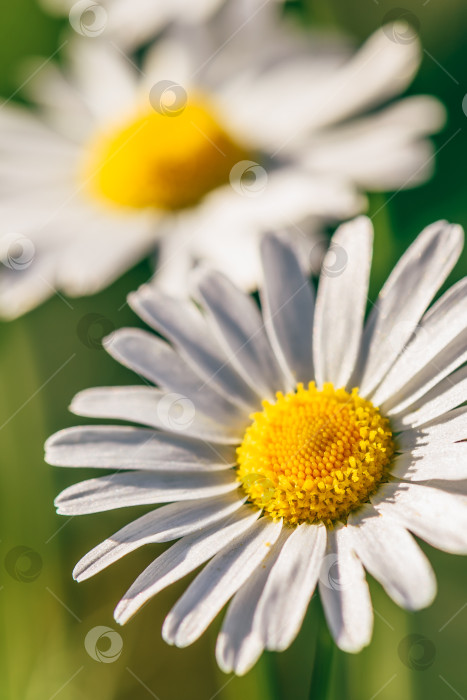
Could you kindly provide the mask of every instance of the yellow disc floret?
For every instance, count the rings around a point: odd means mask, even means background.
[[[356,388],[350,393],[343,389],[334,389],[333,384],[325,384],[321,391],[311,382],[307,390],[300,383],[296,391],[284,395],[278,392],[275,404],[263,401],[263,411],[252,415],[253,422],[247,429],[242,443],[237,451],[237,476],[250,501],[274,519],[282,518],[289,524],[321,522],[330,525],[337,520],[345,520],[348,513],[365,503],[381,482],[387,479],[389,465],[395,449],[394,441],[389,422],[371,402],[360,397]]]
[[[127,119],[96,135],[87,147],[79,178],[85,181],[88,191],[102,201],[112,202],[121,206],[139,208],[151,207],[164,210],[176,210],[194,205],[211,190],[228,182],[232,167],[248,154],[231,138],[221,124],[210,105],[201,99],[188,102],[180,112],[166,114],[149,107],[140,110]]]

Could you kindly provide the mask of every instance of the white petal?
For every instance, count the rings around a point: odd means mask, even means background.
[[[188,364],[210,385],[222,392],[224,396],[250,412],[258,409],[258,397],[232,368],[198,309],[193,304],[174,299],[162,293],[154,287],[145,285],[136,292],[129,295],[128,300],[131,307],[146,323],[171,341]]]
[[[135,386],[133,387],[106,387],[84,390],[75,396],[70,407],[71,411],[78,415],[97,418],[109,418],[125,420],[208,441],[230,443],[240,443],[244,432],[227,424],[221,425],[204,416],[187,397],[173,393],[165,393],[151,387]]]
[[[190,535],[202,529],[210,527],[215,523],[228,517],[242,507],[242,502],[235,493],[215,498],[201,499],[190,502],[175,503],[161,507],[156,510],[146,514],[124,527],[87,553],[76,565],[73,572],[73,576],[76,580],[80,581],[90,578],[127,554],[146,544],[166,542]]]
[[[411,481],[426,481],[434,479],[453,480],[467,479],[467,443],[462,442],[452,445],[445,445],[441,451],[427,448],[425,454],[417,454],[417,450],[409,451],[397,456],[391,469],[391,473],[399,478]]]
[[[438,222],[429,226],[421,233],[399,261],[383,287],[373,308],[365,328],[362,345],[362,358],[364,365],[360,367],[356,377],[356,382],[363,396],[367,395],[374,390],[396,359],[411,336],[419,320],[439,288],[443,283],[460,255],[463,242],[463,233],[461,227],[449,225],[445,222]]]
[[[239,486],[232,473],[205,474],[181,473],[172,473],[168,471],[155,473],[141,472],[125,472],[92,479],[75,484],[62,491],[55,501],[58,513],[64,515],[78,515],[101,512],[118,508],[139,505],[163,503],[213,497],[234,491]]]
[[[152,597],[165,588],[197,568],[216,554],[225,547],[241,533],[251,529],[261,512],[245,507],[225,520],[222,526],[218,523],[209,528],[185,537],[171,547],[153,561],[136,580],[125,594],[115,609],[114,615],[117,622],[121,624],[125,623]]]
[[[451,374],[438,384],[430,391],[403,410],[400,414],[395,410],[390,410],[386,413],[391,419],[391,423],[396,430],[403,430],[409,427],[418,427],[432,420],[441,416],[464,402],[467,395],[467,366],[462,368]]]
[[[440,129],[445,119],[445,110],[436,99],[424,96],[409,97],[367,117],[318,133],[315,138],[310,139],[297,155],[306,170],[328,176],[333,173],[338,173],[366,191],[385,191],[412,187],[426,180],[434,172],[434,145],[423,137]]]
[[[315,109],[308,113],[308,127],[314,129],[346,119],[362,111],[375,106],[404,91],[417,71],[420,62],[421,52],[420,44],[416,37],[405,43],[395,42],[390,34],[401,29],[401,24],[387,25],[374,33],[357,53],[341,69],[336,71],[334,76],[328,79],[320,92],[313,93]]]
[[[213,445],[193,439],[154,431],[126,426],[76,426],[58,432],[49,438],[46,444],[46,454],[45,459],[49,464],[68,467],[90,467],[116,469],[156,470],[167,469],[181,471],[216,471],[226,469],[236,463],[235,446]]]
[[[366,507],[350,515],[348,521],[349,539],[356,553],[369,573],[377,579],[396,603],[409,610],[414,610],[429,606],[436,595],[436,581],[431,565],[411,535],[395,521],[381,515],[371,505]]]
[[[246,582],[235,595],[228,608],[216,643],[216,657],[219,667],[226,673],[235,672],[236,675],[244,675],[255,663],[264,649],[264,642],[258,630],[253,624],[255,612],[269,574],[281,551],[284,543],[293,531],[284,527],[280,536],[271,548],[263,561],[261,567],[257,567]]]
[[[328,532],[328,552],[323,561],[319,586],[320,594],[327,622],[336,643],[342,650],[354,653],[359,651],[369,643],[371,639],[373,623],[373,611],[368,587],[363,567],[353,551],[346,527],[340,527]]]
[[[313,335],[313,351],[317,385],[321,387],[326,382],[331,382],[337,387],[346,386],[354,369],[360,345],[368,292],[368,283],[371,259],[373,230],[370,220],[365,217],[359,217],[353,221],[340,226],[333,238],[324,260],[321,272],[316,305]]]
[[[79,92],[88,108],[104,128],[117,119],[129,112],[129,105],[133,109],[137,98],[137,74],[130,61],[110,43],[79,38],[75,35],[67,48],[71,59],[73,75],[79,87]]]
[[[406,347],[374,394],[373,400],[385,411],[396,407],[400,411],[429,390],[434,385],[462,363],[466,354],[467,324],[467,279],[466,277],[448,290],[436,303],[423,318]]]
[[[279,556],[268,578],[255,615],[254,625],[269,650],[281,651],[288,648],[298,633],[301,626],[310,600],[313,594],[318,579],[326,545],[326,528],[322,525],[314,525],[302,524],[294,530],[283,546]]]
[[[228,545],[208,564],[192,583],[165,619],[162,632],[164,640],[168,643],[183,647],[193,643],[205,630],[217,614],[237,590],[247,581],[249,577],[265,558],[270,548],[280,535],[282,523],[262,519],[253,525],[251,529]]]
[[[416,454],[428,454],[436,450],[444,450],[453,446],[452,443],[458,442],[465,439],[467,428],[467,406],[461,406],[430,422],[418,429],[410,429],[405,431],[399,435],[397,441],[399,450],[404,451],[412,450]]]
[[[444,551],[456,554],[467,554],[467,498],[463,495],[459,495],[421,484],[383,484],[371,500],[376,509],[382,513],[396,519],[416,535],[435,547]]]
[[[104,348],[118,361],[160,387],[166,392],[173,392],[185,396],[205,415],[218,422],[232,423],[242,429],[248,417],[245,413],[226,400],[205,383],[168,344],[154,335],[140,329],[122,329],[113,333],[104,340]]]
[[[214,330],[231,363],[248,384],[262,397],[273,400],[277,391],[284,388],[284,379],[266,335],[261,315],[253,299],[234,286],[225,276],[215,272],[202,274],[198,284],[198,288],[213,325]]]
[[[281,238],[270,234],[264,237],[261,246],[264,275],[264,283],[261,296],[264,322],[271,344],[283,370],[287,375],[294,386],[299,382],[308,383],[313,377],[312,342],[312,331],[314,307],[314,292],[303,271],[299,260],[293,249]]]

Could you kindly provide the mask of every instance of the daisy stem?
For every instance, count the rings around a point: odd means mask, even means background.
[[[318,623],[318,629],[312,673],[309,692],[309,700],[327,700],[331,681],[331,674],[335,652],[335,646],[328,630],[323,611],[320,608],[320,615]]]

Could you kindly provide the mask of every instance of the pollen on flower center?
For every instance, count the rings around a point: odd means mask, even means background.
[[[250,501],[274,519],[282,518],[289,524],[323,522],[328,525],[337,520],[345,520],[348,513],[362,505],[386,477],[395,446],[389,422],[371,402],[360,397],[356,388],[350,393],[326,383],[321,391],[311,382],[307,390],[299,383],[296,391],[284,395],[278,392],[275,404],[263,401],[263,411],[252,415],[253,422],[247,429],[242,443],[237,451],[237,476]]]
[[[160,113],[151,108],[140,111],[131,119],[95,136],[88,146],[82,166],[80,176],[94,196],[123,206],[140,208],[151,207],[167,210],[174,210],[194,205],[211,190],[228,182],[231,168],[248,154],[231,138],[215,116],[213,109],[202,100],[188,102],[182,111],[175,114]]]

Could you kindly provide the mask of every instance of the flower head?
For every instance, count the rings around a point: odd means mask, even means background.
[[[316,298],[293,246],[277,235],[267,235],[262,242],[264,277],[260,307],[219,272],[203,271],[197,275],[195,294],[198,304],[172,299],[150,284],[128,297],[133,309],[169,342],[141,330],[119,330],[107,339],[106,348],[115,358],[158,387],[143,386],[90,389],[76,396],[71,407],[77,415],[124,420],[146,427],[91,426],[66,429],[49,439],[46,458],[51,464],[118,469],[114,474],[72,485],[57,498],[58,513],[77,515],[136,505],[167,503],[128,525],[90,552],[77,564],[73,576],[83,581],[143,544],[179,540],[142,572],[117,606],[114,617],[123,624],[161,589],[206,563],[164,621],[163,639],[182,647],[195,641],[230,599],[215,652],[222,670],[244,674],[264,651],[288,648],[298,632],[317,584],[330,630],[340,648],[355,653],[370,642],[374,617],[364,570],[374,576],[397,603],[412,610],[429,605],[437,589],[432,568],[411,534],[444,551],[467,554],[467,519],[465,450],[466,420],[467,280],[463,279],[430,305],[461,253],[463,229],[441,221],[426,228],[398,262],[366,317],[373,226],[364,216],[339,227],[324,260]],[[336,275],[336,250],[345,260]]]
[[[424,96],[410,97],[384,107],[410,83],[421,61],[418,39],[399,44],[386,27],[375,33],[359,51],[352,55],[342,41],[309,40],[308,34],[293,30],[279,14],[276,3],[263,3],[245,19],[234,12],[237,2],[227,2],[204,29],[191,29],[187,36],[178,25],[146,52],[140,72],[114,44],[101,38],[70,40],[63,68],[48,62],[26,86],[38,108],[36,113],[8,105],[0,113],[0,205],[4,235],[0,236],[0,312],[10,317],[23,313],[58,290],[73,296],[96,293],[137,262],[158,250],[157,281],[168,293],[185,294],[188,271],[202,259],[233,275],[241,288],[254,289],[261,280],[258,233],[282,227],[300,241],[304,261],[320,257],[322,246],[317,246],[316,232],[323,222],[349,218],[365,208],[364,190],[398,189],[418,184],[430,175],[433,164],[432,146],[425,137],[441,127],[445,114],[437,100]],[[300,235],[299,226],[306,221],[309,235]]]

